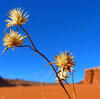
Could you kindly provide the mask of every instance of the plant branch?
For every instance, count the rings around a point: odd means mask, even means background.
[[[73,72],[71,73],[72,75],[72,82],[74,95],[74,98],[77,99],[75,88],[74,81]]]
[[[69,83],[65,80],[63,81],[66,83],[73,91],[73,89]]]
[[[47,57],[37,50],[37,49],[32,41],[30,36],[26,30],[20,25],[20,27],[27,35],[35,51],[36,52],[45,59],[52,68],[54,71],[56,75],[56,76],[58,79],[61,86],[64,90],[68,96],[69,98],[70,99],[71,99],[71,97],[66,89],[64,85],[60,79],[56,71],[56,70]]]
[[[29,40],[31,43],[34,49],[37,50],[34,44],[31,39],[30,35],[28,33],[22,26],[23,25],[19,25],[21,29],[25,32],[29,39]]]
[[[28,47],[32,50],[36,52],[31,46],[27,45],[23,45],[19,46],[15,46],[18,47]]]

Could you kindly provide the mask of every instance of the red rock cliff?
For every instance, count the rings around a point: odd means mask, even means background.
[[[88,84],[96,84],[100,83],[100,67],[96,67],[94,68],[86,69],[85,72],[84,80],[83,83]]]

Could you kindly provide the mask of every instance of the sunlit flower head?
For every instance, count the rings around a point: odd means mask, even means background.
[[[19,32],[15,32],[15,31],[10,29],[10,33],[5,35],[4,39],[3,40],[4,43],[3,46],[7,46],[6,47],[3,52],[5,52],[8,48],[12,48],[12,50],[13,50],[15,46],[19,46],[22,45],[23,41],[24,42],[23,38],[24,39],[28,36],[24,36],[24,37],[20,34],[17,33]]]
[[[75,61],[73,61],[74,57],[66,51],[65,54],[62,52],[61,55],[56,55],[55,58],[55,65],[59,67],[59,68],[63,68],[65,70],[69,70],[71,73],[72,68],[75,64]]]
[[[20,9],[22,8],[15,8],[17,9],[13,9],[9,11],[9,15],[7,16],[11,19],[8,20],[4,20],[9,23],[6,25],[8,28],[13,26],[16,25],[20,24],[21,25],[25,23],[25,22],[29,20],[27,19],[29,15],[27,15],[27,12],[23,14],[23,10]]]

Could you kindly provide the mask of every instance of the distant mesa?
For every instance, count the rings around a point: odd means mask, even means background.
[[[94,68],[90,68],[85,70],[84,79],[82,82],[82,83],[87,84],[100,84],[100,67],[96,67]]]
[[[13,86],[11,83],[1,77],[0,78],[0,87],[9,86]]]
[[[42,85],[40,84],[45,85],[46,83],[35,82],[22,80],[17,79],[13,80],[15,79],[5,79],[1,77],[0,78],[0,87],[5,87],[18,86],[31,86]]]

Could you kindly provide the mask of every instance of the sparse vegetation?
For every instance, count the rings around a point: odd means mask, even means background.
[[[55,56],[55,60],[54,62],[50,62],[48,58],[38,50],[36,46],[34,44],[32,40],[30,35],[29,34],[24,28],[22,25],[26,23],[28,21],[28,17],[27,13],[23,14],[23,10],[19,8],[15,9],[13,9],[9,11],[9,16],[7,16],[11,19],[6,20],[7,24],[6,23],[7,28],[5,30],[6,33],[6,30],[10,28],[10,33],[5,35],[4,40],[3,38],[4,44],[2,45],[6,47],[5,48],[2,53],[3,53],[10,48],[12,48],[13,51],[15,47],[27,47],[29,48],[34,52],[38,54],[44,58],[48,63],[48,65],[50,65],[55,73],[57,81],[58,81],[63,89],[67,95],[69,99],[72,99],[69,93],[65,87],[64,83],[62,82],[66,81],[66,80],[68,77],[68,73],[71,73],[72,75],[72,82],[73,84],[72,91],[74,94],[74,99],[78,99],[77,98],[75,91],[74,83],[73,74],[73,67],[75,64],[74,60],[73,62],[74,56],[73,58],[72,54],[68,54],[70,53],[66,51],[65,54],[62,52],[61,55],[57,55]],[[30,45],[26,45],[24,39],[27,38],[28,38],[31,44],[31,47]],[[26,36],[22,36],[21,32],[19,35],[19,31],[20,29],[24,31],[22,32],[24,32]],[[14,26],[16,26],[16,29],[15,30],[11,29]],[[54,64],[57,68],[56,70],[54,66]],[[65,98],[67,99],[67,97]]]

